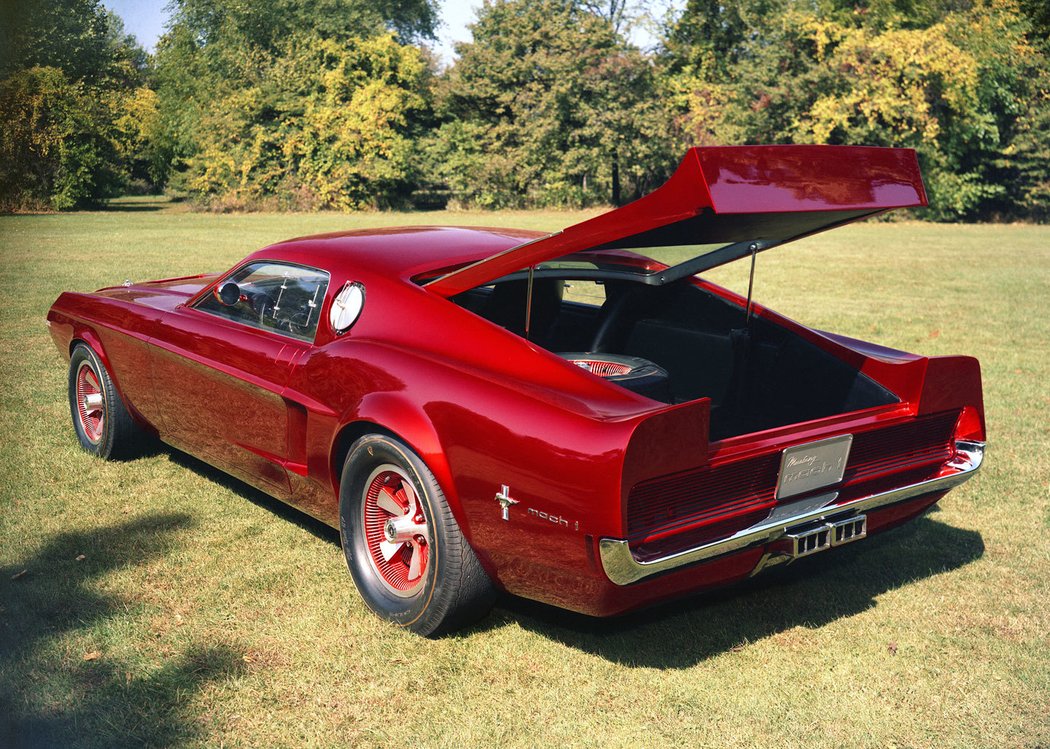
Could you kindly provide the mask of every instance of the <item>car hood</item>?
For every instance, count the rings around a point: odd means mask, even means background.
[[[426,289],[447,297],[535,265],[572,254],[594,250],[644,248],[674,246],[697,246],[691,259],[667,271],[653,272],[651,283],[665,283],[792,240],[896,208],[928,205],[914,150],[848,146],[773,145],[691,148],[671,178],[657,190],[630,204],[546,236],[531,240],[427,282]]]

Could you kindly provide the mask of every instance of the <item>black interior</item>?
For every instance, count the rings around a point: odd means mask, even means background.
[[[753,318],[749,327],[742,308],[685,281],[661,286],[648,286],[620,280],[606,282],[606,302],[600,307],[563,300],[564,280],[547,278],[535,279],[529,339],[553,352],[586,351],[636,357],[656,364],[668,373],[667,403],[680,403],[708,396],[712,399],[711,439],[718,439],[899,401],[893,394],[852,367],[784,329],[759,318]],[[524,335],[527,280],[509,280],[455,296],[455,302],[519,335]]]

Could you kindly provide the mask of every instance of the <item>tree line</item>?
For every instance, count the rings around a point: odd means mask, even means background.
[[[1050,12],[1041,0],[690,0],[675,16],[655,19],[629,0],[485,0],[454,64],[443,69],[431,47],[439,20],[436,0],[172,0],[169,28],[149,56],[97,0],[4,0],[0,19],[0,211],[86,207],[125,192],[166,190],[209,208],[282,210],[465,207],[569,207],[626,203],[659,185],[691,145],[763,143],[826,143],[913,147],[918,151],[931,201],[927,216],[938,220],[1049,219],[1050,209]],[[656,49],[640,50],[627,38],[630,25],[647,20],[658,29]]]

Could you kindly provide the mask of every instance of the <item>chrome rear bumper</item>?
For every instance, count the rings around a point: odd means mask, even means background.
[[[831,504],[837,496],[835,492],[776,507],[763,520],[726,538],[662,557],[640,561],[633,554],[626,539],[601,538],[599,542],[601,562],[607,577],[616,585],[627,585],[652,575],[710,559],[749,547],[777,541],[787,535],[789,528],[833,517],[859,513],[909,500],[923,495],[950,490],[968,480],[981,466],[985,446],[983,442],[958,441],[956,445],[957,455],[948,465],[954,473],[892,490],[863,497],[839,504]]]

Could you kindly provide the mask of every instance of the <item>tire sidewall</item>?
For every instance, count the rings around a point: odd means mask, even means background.
[[[445,530],[442,526],[440,510],[437,505],[437,494],[440,490],[429,471],[414,452],[398,440],[384,435],[369,435],[359,439],[352,445],[345,463],[340,484],[340,535],[347,566],[360,593],[370,609],[399,626],[416,630],[426,628],[424,623],[438,596],[444,562]],[[430,537],[425,582],[415,594],[405,597],[395,595],[385,588],[372,564],[361,520],[367,480],[374,469],[385,464],[392,464],[404,471],[411,481],[426,518]]]

